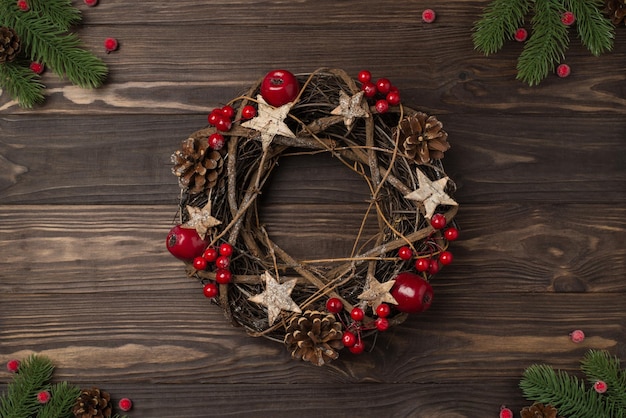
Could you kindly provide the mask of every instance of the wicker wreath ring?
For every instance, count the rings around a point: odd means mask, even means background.
[[[399,309],[391,291],[398,273],[412,271],[428,282],[439,268],[416,271],[417,260],[424,259],[440,268],[437,258],[449,246],[446,231],[432,227],[432,217],[445,217],[445,224],[456,231],[454,219],[459,205],[451,198],[456,186],[446,175],[440,160],[449,146],[446,133],[438,119],[400,104],[390,107],[383,113],[376,110],[375,99],[365,97],[362,86],[342,69],[319,69],[312,73],[296,75],[300,86],[298,98],[280,108],[268,105],[260,94],[261,80],[227,105],[236,112],[227,132],[219,132],[213,125],[194,132],[172,156],[173,172],[179,179],[181,194],[178,216],[181,227],[196,230],[208,243],[208,248],[217,248],[226,242],[233,251],[215,262],[215,250],[206,268],[201,268],[192,260],[186,260],[186,274],[215,289],[213,299],[235,326],[243,326],[251,336],[261,336],[284,343],[294,358],[321,365],[337,358],[345,345],[355,354],[366,348],[365,338],[405,321],[407,313]],[[372,236],[364,236],[363,227],[355,239],[355,249],[350,257],[330,260],[322,265],[295,259],[275,243],[259,221],[258,200],[280,158],[294,152],[327,153],[364,179],[371,194],[367,212],[363,214],[363,223],[376,218],[378,229]],[[224,134],[225,146],[211,148],[209,138],[216,133]],[[242,110],[258,107],[257,115],[248,119],[242,118]],[[378,310],[379,305],[387,305],[390,309]]]

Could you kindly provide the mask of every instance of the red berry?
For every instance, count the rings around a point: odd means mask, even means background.
[[[499,418],[513,418],[514,416],[512,410],[503,406],[502,406],[500,410]]]
[[[581,330],[574,330],[569,334],[571,341],[575,343],[579,343],[583,341],[585,339],[585,335],[583,331]]]
[[[434,214],[431,219],[430,222],[433,228],[437,229],[438,230],[443,229],[446,225],[447,221],[444,215],[442,214]]]
[[[446,240],[450,241],[454,241],[458,239],[458,235],[459,235],[458,229],[453,227],[448,227],[444,232],[444,236]]]
[[[342,311],[343,309],[343,305],[342,301],[338,298],[329,298],[326,303],[326,309],[330,312],[336,314]]]
[[[213,247],[209,247],[203,252],[202,257],[209,262],[213,262],[217,259],[218,255],[218,251],[214,248]]]
[[[385,95],[389,92],[391,87],[391,83],[389,79],[385,78],[381,78],[377,80],[376,85],[377,91],[382,94]]]
[[[453,254],[449,251],[443,251],[439,256],[439,261],[443,266],[448,265],[452,263],[453,259]]]
[[[361,90],[364,91],[364,95],[368,98],[371,98],[375,96],[377,92],[376,85],[371,82],[364,82],[361,86]]]
[[[195,229],[185,228],[180,225],[177,225],[170,230],[166,238],[166,246],[169,252],[174,256],[185,261],[191,261],[196,257],[201,256],[208,245],[209,241],[201,238]]]
[[[247,105],[243,107],[242,112],[242,118],[247,119],[251,119],[255,117],[257,113],[256,108],[251,105]]]
[[[386,319],[388,318],[380,317],[375,320],[375,325],[378,331],[384,332],[385,331],[389,328],[389,321]]]
[[[88,6],[92,7],[97,5],[98,1],[99,0],[84,0],[84,3]]]
[[[600,394],[604,393],[608,390],[608,386],[604,381],[600,380],[599,380],[595,382],[593,386],[595,391]]]
[[[437,260],[433,259],[432,258],[429,262],[428,273],[432,275],[437,274],[440,270],[440,266]]]
[[[226,132],[230,130],[232,126],[232,121],[228,118],[222,115],[221,115],[216,118],[215,125],[216,129],[223,132]]]
[[[515,33],[514,36],[515,40],[519,42],[523,42],[527,39],[528,35],[528,33],[526,29],[524,28],[518,28]]]
[[[45,404],[49,402],[51,398],[51,396],[50,392],[46,391],[42,391],[37,394],[37,401],[41,404]]]
[[[226,284],[231,282],[232,277],[232,273],[228,270],[224,268],[219,268],[216,272],[216,281],[221,284]]]
[[[422,272],[423,272],[427,271],[430,265],[430,263],[429,259],[425,258],[418,258],[415,263],[415,267],[417,271]]]
[[[385,303],[380,303],[376,308],[376,313],[379,317],[384,318],[385,318],[390,314],[391,310],[390,306],[389,305]]]
[[[563,13],[561,17],[561,21],[564,25],[568,26],[572,25],[575,21],[576,19],[574,13],[571,12],[571,11],[567,11]]]
[[[29,67],[30,67],[31,70],[37,74],[42,74],[45,68],[44,65],[38,62],[32,62]]]
[[[359,340],[353,345],[349,347],[350,352],[354,354],[360,354],[364,352],[365,346],[363,342]]]
[[[226,256],[220,256],[216,259],[215,264],[218,269],[226,269],[229,267],[230,263],[230,258]]]
[[[406,246],[403,246],[398,249],[398,257],[403,260],[410,260],[413,256],[413,252],[410,247]]]
[[[17,373],[20,365],[20,361],[16,359],[12,359],[8,361],[6,365],[8,371],[12,373]]]
[[[300,87],[296,77],[289,71],[278,69],[269,72],[262,81],[260,88],[260,92],[264,100],[269,104],[275,107],[280,107],[295,100],[298,96]]]
[[[213,298],[217,296],[219,291],[218,286],[214,283],[207,283],[203,288],[203,294],[208,298]]]
[[[27,2],[28,1],[22,0],[18,0],[17,3],[18,8],[19,8],[23,11],[28,11],[30,8]]]
[[[385,99],[381,99],[376,102],[375,107],[378,113],[383,114],[387,112],[389,108],[389,104]]]
[[[358,80],[362,83],[370,82],[372,76],[370,71],[366,70],[363,70],[359,72],[358,76]]]
[[[225,140],[224,136],[218,133],[214,133],[209,136],[208,141],[209,146],[214,149],[218,150],[222,149],[225,144]]]
[[[233,253],[233,246],[228,243],[224,243],[220,245],[219,249],[219,253],[221,256],[230,257]]]
[[[132,401],[128,398],[122,398],[118,403],[118,408],[124,412],[128,412],[131,408],[132,410]]]
[[[105,39],[104,44],[105,50],[108,54],[109,53],[118,49],[119,45],[117,40],[114,38],[109,37]]]
[[[565,64],[560,64],[557,68],[557,75],[562,78],[568,77],[570,75],[571,71],[569,65]]]
[[[436,18],[436,14],[434,10],[430,9],[425,9],[422,13],[422,20],[426,23],[433,23]]]
[[[345,331],[342,336],[342,341],[344,346],[349,347],[350,347],[354,346],[357,341],[357,337],[353,333],[349,331]]]
[[[359,308],[360,307],[356,307],[352,309],[350,313],[351,318],[355,321],[362,321],[364,318],[364,313],[363,309]]]
[[[206,259],[200,256],[193,259],[193,267],[197,270],[202,271],[207,269],[208,263]]]
[[[395,106],[401,103],[399,102],[401,101],[399,92],[398,92],[391,91],[387,94],[386,99],[389,104],[390,105]]]
[[[416,313],[423,312],[429,308],[433,299],[433,290],[430,284],[420,276],[416,274],[408,272],[403,272],[396,276],[394,285],[391,290],[391,294],[397,302],[396,308],[401,312],[412,313]]]
[[[222,115],[232,120],[235,115],[235,111],[233,107],[229,105],[227,105],[223,107],[222,106],[221,111]]]
[[[217,119],[223,116],[221,112],[221,109],[217,108],[215,109],[213,109],[208,116],[208,123],[214,126],[217,122]]]

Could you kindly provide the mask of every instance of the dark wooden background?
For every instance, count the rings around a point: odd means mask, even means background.
[[[56,378],[84,386],[97,385],[110,391],[116,399],[127,395],[135,402],[131,417],[287,416],[308,417],[416,417],[425,418],[496,417],[502,403],[517,411],[527,404],[517,386],[524,368],[538,362],[575,372],[586,350],[596,347],[626,359],[626,210],[626,28],[618,29],[613,52],[593,58],[574,36],[565,61],[573,70],[566,80],[551,75],[537,88],[515,81],[515,63],[522,46],[512,41],[498,54],[486,58],[473,50],[470,33],[487,1],[294,1],[102,0],[95,9],[74,1],[84,13],[84,24],[78,31],[85,45],[103,57],[111,71],[105,87],[91,92],[68,85],[49,72],[43,77],[50,93],[44,106],[27,111],[0,95],[0,361],[36,352],[50,356],[57,365]],[[440,117],[453,144],[444,161],[448,174],[457,181],[461,239],[452,246],[456,260],[435,279],[436,302],[426,314],[414,317],[381,338],[370,354],[343,357],[324,369],[293,361],[280,343],[247,337],[243,330],[231,327],[165,248],[164,238],[174,221],[179,190],[168,159],[186,135],[204,126],[209,109],[226,103],[270,69],[281,67],[297,72],[309,72],[321,66],[342,68],[355,75],[363,68],[391,79],[401,90],[404,102]],[[322,158],[286,159],[265,194],[263,216],[273,236],[295,255],[335,255],[345,250],[360,219],[356,211],[368,197],[364,186],[333,161]],[[104,55],[101,42],[111,35],[120,41],[120,51]],[[435,24],[421,24],[420,12],[430,6],[439,14]],[[579,346],[569,341],[568,333],[580,327],[589,337]],[[11,377],[0,372],[1,389]]]

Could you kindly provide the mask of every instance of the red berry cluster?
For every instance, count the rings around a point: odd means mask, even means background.
[[[226,284],[230,282],[232,277],[232,274],[229,268],[232,255],[234,251],[233,246],[227,243],[222,243],[217,249],[213,246],[206,248],[201,256],[194,258],[193,263],[193,267],[199,271],[204,271],[208,269],[212,262],[215,269],[215,279],[216,283],[211,282],[204,285],[203,292],[206,297],[212,298],[218,295],[218,288],[217,284]]]
[[[375,83],[373,82],[371,72],[367,70],[361,70],[358,75],[358,79],[361,84],[361,89],[366,97],[375,103],[375,107],[377,112],[382,114],[387,112],[390,106],[396,106],[400,104],[401,100],[398,88],[392,84],[388,78],[379,78]]]
[[[217,130],[225,132],[229,131],[232,127],[233,119],[235,115],[235,111],[233,107],[229,105],[227,105],[221,108],[216,108],[212,110],[208,116],[208,121],[210,125],[215,127]]]
[[[415,255],[413,250],[408,246],[404,246],[398,249],[398,256],[401,260],[408,261],[413,259],[414,255],[417,257],[414,265],[416,270],[421,273],[426,273],[433,275],[439,272],[442,266],[450,265],[453,260],[453,254],[449,251],[440,247],[433,239],[426,239],[426,245],[429,251]],[[430,222],[432,227],[436,230],[443,230],[443,236],[448,242],[455,241],[458,237],[459,233],[457,228],[450,226],[446,228],[447,220],[443,214],[434,214]]]
[[[336,315],[343,325],[345,330],[342,337],[343,345],[349,349],[354,354],[360,354],[364,351],[365,347],[362,337],[363,332],[375,330],[382,332],[386,331],[389,327],[388,315],[392,312],[389,305],[385,303],[378,305],[374,311],[377,316],[376,320],[370,320],[366,323],[366,317],[363,308],[357,306],[353,308],[345,318],[341,314],[344,310],[343,302],[338,298],[333,297],[328,299],[326,305],[326,309],[330,312]]]

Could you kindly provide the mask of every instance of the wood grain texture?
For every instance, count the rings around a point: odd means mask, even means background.
[[[487,2],[456,0],[436,5],[437,19],[433,25],[420,23],[421,10],[434,6],[426,1],[236,0],[153,0],[146,2],[106,0],[93,9],[76,0],[85,22],[77,31],[86,46],[102,57],[111,69],[106,85],[96,90],[80,90],[46,71],[47,102],[30,112],[0,94],[0,362],[34,352],[49,355],[58,366],[55,379],[108,389],[116,399],[126,395],[135,402],[130,417],[357,417],[473,418],[496,416],[503,403],[517,411],[528,404],[517,387],[523,369],[536,362],[575,372],[586,349],[602,349],[626,359],[626,118],[626,28],[617,29],[613,51],[594,58],[574,36],[565,60],[573,69],[568,79],[550,75],[536,88],[515,81],[515,62],[523,46],[511,41],[499,52],[486,58],[472,49],[471,28]],[[205,125],[208,111],[227,102],[276,66],[307,73],[319,67],[340,67],[353,74],[366,67],[377,77],[389,77],[400,89],[404,103],[439,116],[453,144],[444,161],[448,175],[456,181],[461,238],[451,246],[456,260],[434,279],[435,302],[430,310],[381,335],[370,352],[359,357],[347,353],[324,369],[293,361],[280,343],[247,336],[244,330],[230,325],[218,307],[202,296],[201,287],[165,249],[165,234],[175,223],[179,189],[170,171],[170,155],[189,134]],[[284,158],[260,200],[262,219],[272,237],[295,258],[321,258],[349,253],[369,199],[365,184],[333,159],[322,155]],[[106,55],[101,42],[110,35],[120,40],[120,51]],[[582,344],[571,344],[567,333],[579,327],[588,335]],[[0,372],[0,391],[11,377]]]

